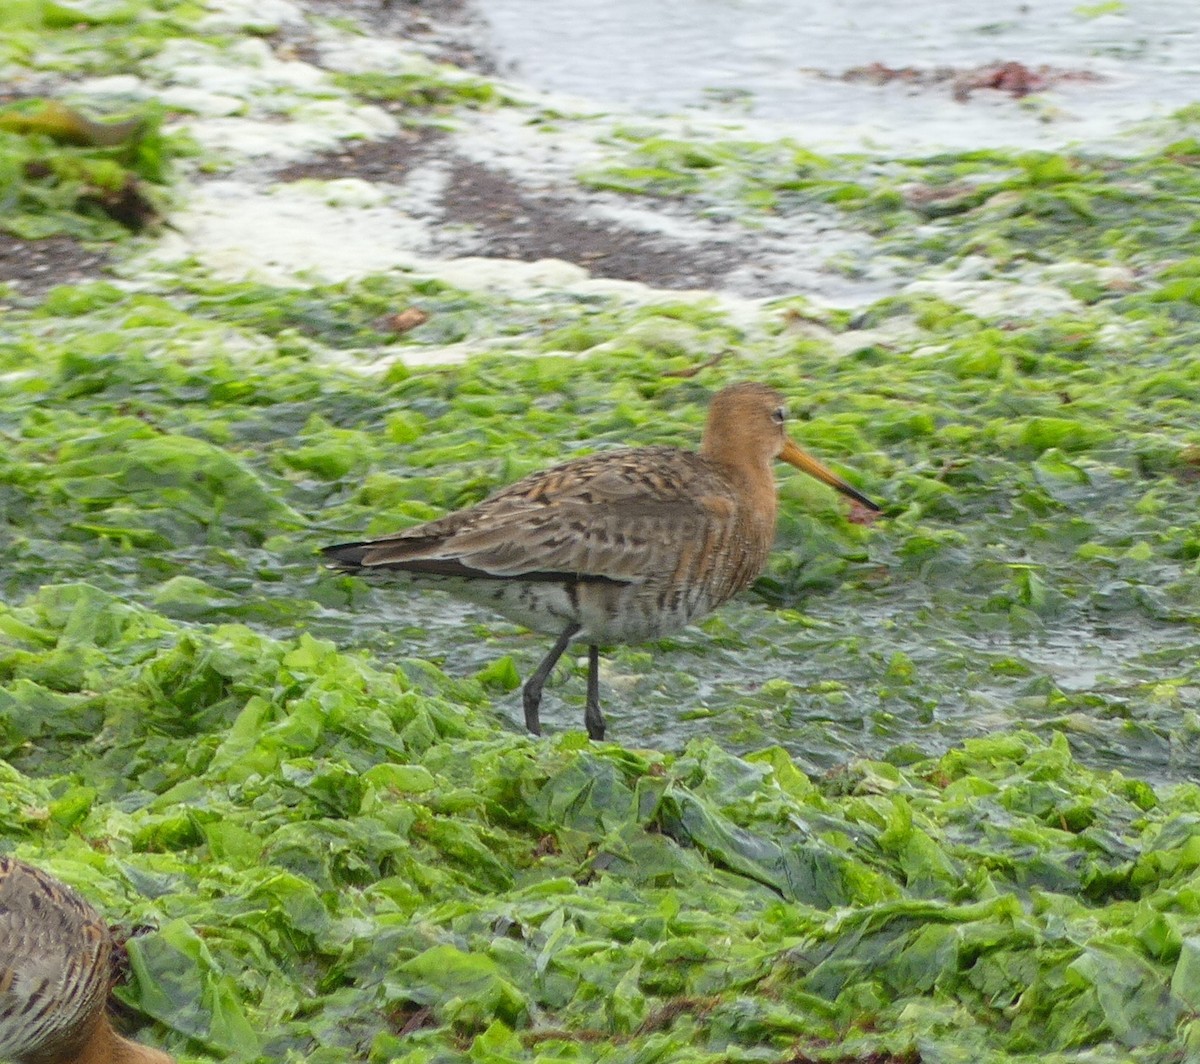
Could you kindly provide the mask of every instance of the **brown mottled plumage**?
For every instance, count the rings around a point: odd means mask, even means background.
[[[104,1010],[110,988],[112,939],[108,928],[97,912],[72,889],[38,869],[14,858],[0,857],[0,1059],[26,1064],[174,1064],[167,1054],[126,1040],[114,1031]]]
[[[598,645],[653,639],[680,628],[722,604],[753,581],[762,570],[775,536],[776,494],[772,463],[777,457],[798,467],[876,512],[880,508],[803,451],[786,435],[784,402],[779,394],[757,382],[729,386],[713,397],[700,453],[669,447],[648,447],[596,453],[531,475],[471,507],[384,538],[323,548],[335,568],[350,572],[399,570],[490,608],[526,626],[558,636],[557,642],[524,687],[527,729],[540,735],[539,704],[546,677],[571,641],[589,644],[589,672],[585,724],[593,740],[605,735],[598,693]]]

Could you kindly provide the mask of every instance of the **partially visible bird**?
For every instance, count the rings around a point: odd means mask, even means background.
[[[13,858],[0,856],[0,1059],[26,1064],[173,1064],[173,1058],[159,1051],[127,1040],[115,1032],[104,1010],[112,981],[111,956],[113,945],[109,929],[97,912],[72,889],[34,866]]]
[[[591,739],[603,739],[606,724],[599,704],[598,647],[658,638],[696,620],[747,587],[762,571],[774,538],[777,502],[772,462],[781,458],[876,512],[881,508],[797,446],[785,433],[786,409],[781,395],[762,384],[747,382],[726,387],[712,398],[700,452],[657,446],[599,452],[530,475],[476,505],[380,539],[324,547],[332,568],[355,573],[399,571],[487,607],[525,626],[557,636],[555,643],[522,690],[527,730],[540,735],[539,707],[546,678],[571,641],[587,644],[589,660],[585,723]]]

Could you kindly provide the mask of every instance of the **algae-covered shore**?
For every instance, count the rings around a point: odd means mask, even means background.
[[[366,5],[23,0],[0,10],[0,58],[11,97],[0,113],[4,289],[0,321],[0,846],[66,879],[131,934],[122,1026],[188,1062],[425,1062],[1182,1061],[1200,1054],[1200,423],[1200,258],[1196,254],[1200,108],[1140,128],[1116,150],[841,155],[705,119],[598,114],[443,61],[453,47],[383,34]],[[709,394],[737,378],[764,379],[790,397],[795,438],[885,506],[883,521],[856,526],[826,488],[781,470],[778,548],[754,591],[669,641],[613,649],[602,672],[612,743],[583,738],[581,661],[559,667],[542,710],[547,739],[522,733],[517,686],[545,650],[543,639],[446,597],[321,572],[317,547],[443,514],[558,458],[621,444],[696,442]]]

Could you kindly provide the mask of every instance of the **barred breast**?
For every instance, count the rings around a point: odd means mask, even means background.
[[[66,885],[33,867],[15,859],[0,856],[0,1059],[65,1059],[79,1051],[102,1016],[111,977],[111,938],[107,927],[92,907]]]
[[[107,925],[97,912],[72,889],[34,866],[13,858],[0,856],[0,1059],[26,1064],[173,1064],[171,1056],[132,1042],[115,1033],[104,1010],[112,978],[112,938]]]

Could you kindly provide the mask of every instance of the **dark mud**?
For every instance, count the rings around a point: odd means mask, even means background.
[[[681,243],[652,232],[622,226],[598,214],[585,200],[568,196],[565,189],[538,190],[456,153],[452,135],[435,127],[419,127],[383,141],[355,144],[282,169],[275,176],[282,181],[349,178],[400,183],[420,166],[436,165],[446,173],[440,200],[429,208],[438,218],[432,236],[439,255],[475,255],[531,262],[551,258],[577,264],[596,276],[641,282],[665,289],[719,288],[732,271],[745,266],[755,258],[749,243]]]
[[[110,259],[106,251],[89,248],[69,237],[59,236],[36,240],[25,240],[0,230],[0,283],[11,284],[20,295],[37,296],[58,285],[65,284],[76,284],[97,280],[105,275]]]

